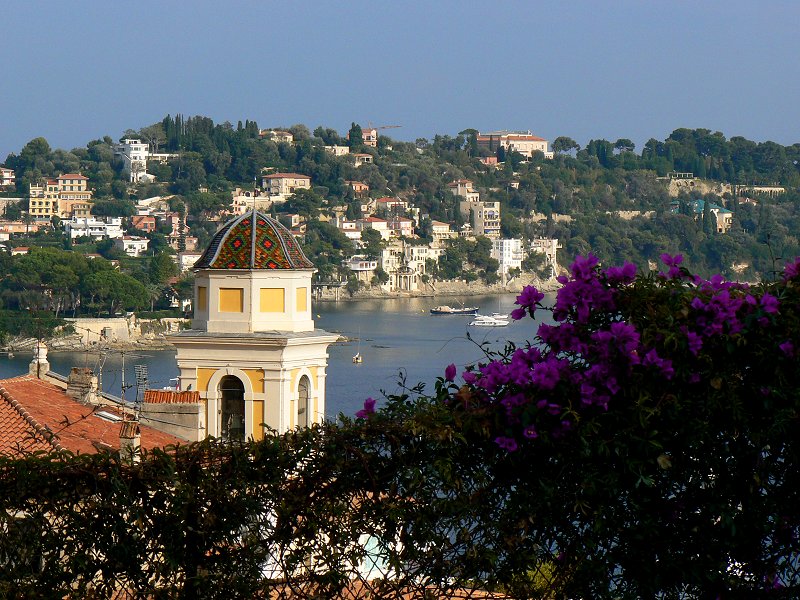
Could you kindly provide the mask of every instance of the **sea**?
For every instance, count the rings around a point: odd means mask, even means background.
[[[421,383],[431,392],[436,378],[442,376],[447,365],[454,364],[461,370],[468,365],[487,360],[487,351],[501,352],[509,342],[521,346],[533,340],[539,321],[528,318],[516,322],[511,319],[507,327],[470,327],[473,317],[465,315],[430,315],[430,309],[441,304],[453,306],[478,306],[481,314],[509,314],[515,307],[515,294],[489,296],[404,298],[314,303],[313,308],[316,328],[341,334],[349,341],[330,345],[326,384],[326,418],[336,419],[339,414],[352,415],[362,407],[365,399],[372,396],[380,407],[387,394],[398,394]],[[132,350],[124,352],[52,352],[47,356],[53,371],[67,376],[72,366],[89,367],[100,373],[103,390],[116,396],[123,396],[123,363],[124,367],[125,400],[134,400],[143,387],[159,388],[177,385],[177,369],[174,350],[141,351]],[[0,356],[0,379],[27,373],[32,352],[19,352],[12,358]],[[351,358],[358,352],[364,361],[355,365]],[[553,304],[554,296],[549,294],[543,302]],[[541,312],[541,318],[548,319],[549,312]]]

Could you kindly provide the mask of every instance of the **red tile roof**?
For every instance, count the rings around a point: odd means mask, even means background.
[[[145,390],[144,395],[144,402],[149,403],[167,404],[178,403],[200,403],[200,396],[198,391],[182,391],[160,390]]]
[[[77,453],[93,453],[99,450],[118,450],[121,422],[102,418],[98,413],[107,413],[122,416],[114,406],[94,406],[80,403],[67,396],[63,389],[47,381],[29,375],[0,380],[0,454],[16,454],[38,450],[64,449]],[[181,439],[140,424],[142,448],[148,449],[186,443]]]
[[[88,180],[88,177],[78,174],[69,173],[67,174],[59,175],[57,179],[61,180],[62,179],[79,179]]]

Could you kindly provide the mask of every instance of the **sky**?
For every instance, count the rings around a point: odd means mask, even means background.
[[[638,149],[651,137],[663,139],[678,127],[702,127],[759,141],[800,142],[800,35],[800,2],[686,1],[473,1],[469,0],[345,1],[268,1],[220,0],[110,2],[98,0],[7,0],[3,4],[0,49],[0,162],[37,136],[45,137],[53,148],[71,149],[108,134],[117,140],[127,128],[136,130],[174,114],[210,116],[215,122],[254,120],[263,128],[305,123],[312,130],[319,125],[346,133],[352,123],[402,126],[381,132],[400,140],[456,134],[465,128],[528,130],[549,140],[566,135],[583,145],[590,139],[632,138]]]

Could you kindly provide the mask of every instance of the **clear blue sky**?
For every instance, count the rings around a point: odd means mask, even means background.
[[[160,120],[165,114],[206,115],[218,122],[254,119],[263,127],[305,123],[312,129],[319,124],[345,132],[352,122],[403,125],[386,133],[397,139],[411,140],[466,129],[530,129],[549,140],[564,134],[584,145],[590,138],[632,138],[638,147],[651,136],[662,139],[677,127],[703,127],[760,141],[769,139],[785,144],[800,142],[800,34],[800,2],[744,2],[737,0],[700,2],[498,1],[237,1],[5,1],[0,34],[0,161],[36,136],[45,136],[53,147],[72,148],[107,134],[117,139],[126,128],[136,129]]]

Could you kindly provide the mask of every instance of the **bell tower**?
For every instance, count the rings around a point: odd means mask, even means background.
[[[224,224],[195,265],[194,315],[192,328],[169,337],[176,348],[181,390],[197,390],[204,406],[198,440],[210,435],[229,440],[262,439],[267,427],[281,432],[323,421],[325,412],[325,384],[328,346],[339,336],[315,329],[311,309],[311,276],[316,271],[289,231],[274,219],[254,209]]]

